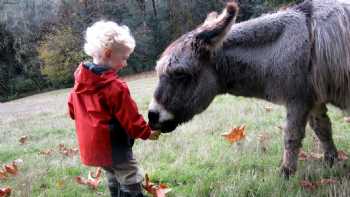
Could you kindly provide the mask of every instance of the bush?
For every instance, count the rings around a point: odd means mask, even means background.
[[[82,50],[81,41],[81,36],[73,32],[71,28],[62,28],[47,36],[41,43],[38,49],[39,56],[42,62],[41,70],[42,74],[46,76],[49,81],[54,88],[60,88],[70,86],[73,82],[73,75],[74,71],[81,60],[85,58],[85,56]]]

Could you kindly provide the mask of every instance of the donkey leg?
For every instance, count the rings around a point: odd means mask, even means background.
[[[284,131],[284,147],[282,167],[281,171],[285,178],[289,178],[289,176],[294,174],[297,168],[298,156],[300,149],[302,145],[302,141],[305,135],[305,129],[307,121],[308,114],[309,112],[308,108],[304,105],[295,105],[287,107],[287,125]]]
[[[321,104],[323,105],[316,106],[311,112],[309,118],[309,124],[314,131],[321,143],[322,148],[324,152],[324,157],[326,162],[331,166],[333,165],[335,159],[337,159],[337,150],[332,137],[332,127],[330,119],[328,115],[327,114],[327,108],[325,104]]]

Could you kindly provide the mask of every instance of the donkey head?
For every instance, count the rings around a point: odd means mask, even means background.
[[[238,7],[235,2],[229,2],[221,15],[214,13],[209,14],[205,22],[200,26],[194,30],[184,35],[171,44],[163,53],[157,64],[156,68],[159,79],[157,87],[154,94],[154,97],[150,105],[148,113],[151,129],[159,129],[163,132],[171,132],[181,123],[188,121],[196,114],[200,113],[206,109],[214,98],[219,92],[220,87],[214,65],[212,61],[212,54],[222,43],[237,15]]]

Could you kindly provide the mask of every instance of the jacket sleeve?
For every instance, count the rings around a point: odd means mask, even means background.
[[[70,118],[74,120],[75,119],[74,114],[74,110],[72,97],[72,93],[70,92],[68,96],[68,113],[70,117]]]
[[[113,87],[117,87],[107,92],[107,99],[108,105],[111,109],[114,116],[119,122],[126,131],[129,136],[135,139],[140,138],[145,140],[148,139],[151,133],[151,129],[144,119],[142,115],[139,113],[137,105],[131,97],[128,87],[124,84],[118,84],[114,83]]]

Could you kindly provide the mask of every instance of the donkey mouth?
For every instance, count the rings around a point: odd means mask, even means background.
[[[172,120],[169,120],[164,122],[158,123],[153,124],[151,123],[150,122],[150,126],[152,130],[159,130],[163,133],[168,133],[173,131],[177,128],[178,124],[177,122]]]

